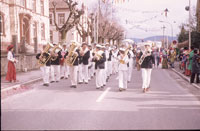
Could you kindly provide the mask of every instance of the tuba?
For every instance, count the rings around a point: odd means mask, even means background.
[[[54,47],[52,51],[54,53],[58,53],[62,48],[60,44],[59,44],[55,46]],[[57,56],[52,56],[51,59],[53,61],[55,61],[57,58]]]
[[[42,51],[39,61],[38,59],[38,64],[41,66],[45,65],[47,62],[51,57],[49,53],[48,53],[50,49],[54,47],[52,44],[48,43],[45,48],[43,52]],[[47,54],[49,55],[44,55]]]
[[[77,45],[74,41],[70,46],[67,57],[66,56],[65,63],[68,64],[70,66],[72,66],[78,56],[77,52],[76,54],[75,52],[75,48],[76,50]]]
[[[151,55],[151,52],[149,51],[145,51],[141,57],[138,62],[139,65],[141,65],[146,57]]]
[[[128,56],[128,53],[131,48],[130,44],[127,48],[126,47],[124,58],[127,54]],[[125,61],[122,59],[121,59],[118,61],[122,64],[125,64]]]

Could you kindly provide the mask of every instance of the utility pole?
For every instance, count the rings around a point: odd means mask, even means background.
[[[191,0],[189,0],[189,51],[191,48],[191,5],[190,7],[191,3]]]
[[[166,47],[165,42],[165,38],[164,34],[166,26],[165,28],[164,24],[161,28],[163,29],[163,41],[164,45],[162,46]]]

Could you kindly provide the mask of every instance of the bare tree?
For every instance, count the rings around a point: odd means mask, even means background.
[[[56,8],[57,2],[55,1],[52,2],[53,7],[53,11],[54,23],[56,27],[56,30],[60,32],[58,33],[61,33],[61,41],[62,43],[60,44],[64,44],[63,43],[66,39],[67,32],[77,25],[79,23],[81,15],[85,14],[84,13],[84,11],[83,6],[81,10],[79,10],[75,7],[79,4],[76,2],[71,1],[73,0],[63,0],[67,5],[69,9],[69,15],[67,19],[64,24],[60,27],[58,25],[56,19]]]

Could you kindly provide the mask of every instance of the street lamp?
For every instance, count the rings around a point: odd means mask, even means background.
[[[191,6],[191,1],[189,0],[189,6],[186,6],[185,9],[187,11],[189,11],[189,51],[191,48],[191,10],[190,6],[191,8],[190,4]]]
[[[163,23],[167,23],[171,26],[171,30],[172,40],[173,38],[173,27],[171,23],[169,22],[164,21],[160,21],[159,22]],[[175,24],[175,21],[174,22]]]

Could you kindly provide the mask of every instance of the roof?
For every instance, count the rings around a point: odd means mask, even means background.
[[[66,2],[63,1],[65,0],[49,0],[49,8],[53,8],[52,2],[56,2],[57,3],[56,8],[68,8],[68,4],[67,6]]]

